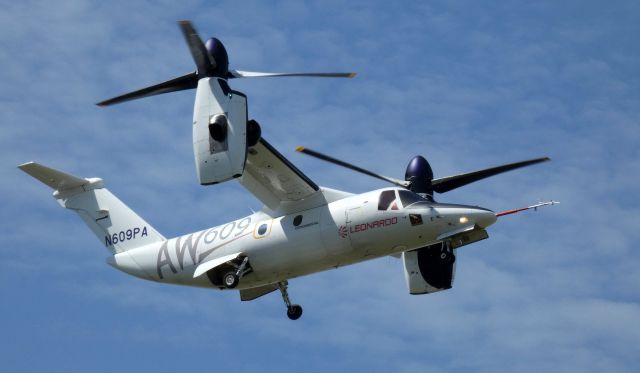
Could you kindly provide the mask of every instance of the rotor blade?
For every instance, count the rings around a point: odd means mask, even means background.
[[[322,77],[345,78],[352,78],[356,76],[356,73],[351,72],[345,73],[280,73],[258,72],[245,71],[235,70],[229,70],[228,78],[239,78],[262,77]]]
[[[141,98],[172,92],[196,88],[198,83],[197,73],[193,72],[152,86],[151,86],[122,95],[97,103],[97,106],[103,107]]]
[[[491,168],[476,171],[432,180],[432,186],[434,191],[440,193],[444,193],[479,180],[505,172],[519,168],[551,160],[549,157],[543,157],[541,158],[533,159],[499,166]]]
[[[325,161],[339,165],[360,173],[377,178],[402,187],[407,187],[409,184],[409,182],[404,181],[384,176],[345,162],[331,157],[321,153],[300,146],[296,148],[296,151],[312,156]]]
[[[197,68],[198,75],[199,77],[206,76],[211,76],[216,66],[216,62],[212,56],[208,52],[202,40],[192,25],[190,21],[186,20],[183,20],[178,22]]]

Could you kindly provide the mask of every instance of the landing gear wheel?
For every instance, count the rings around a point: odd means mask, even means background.
[[[291,306],[287,308],[287,314],[288,318],[292,320],[296,320],[300,318],[302,314],[303,310],[301,306],[299,305],[291,305]]]
[[[223,277],[223,284],[224,284],[226,288],[231,289],[235,288],[238,285],[239,281],[239,276],[234,272],[227,272]]]
[[[292,320],[298,320],[301,316],[303,311],[301,306],[296,304],[292,304],[289,298],[287,289],[288,285],[287,281],[282,281],[277,284],[281,292],[284,301],[287,308],[287,314],[288,318]]]

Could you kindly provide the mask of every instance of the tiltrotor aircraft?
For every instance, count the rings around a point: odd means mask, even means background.
[[[457,248],[488,238],[487,229],[500,216],[553,203],[549,202],[496,214],[487,208],[435,202],[433,196],[503,172],[550,160],[544,157],[436,179],[427,160],[420,156],[414,157],[407,166],[404,181],[384,176],[300,146],[298,151],[389,182],[395,186],[356,195],[319,186],[292,164],[262,137],[259,125],[254,120],[247,120],[247,103],[245,95],[230,88],[227,81],[233,78],[267,76],[311,76],[352,77],[352,73],[258,73],[229,70],[226,50],[218,39],[212,38],[203,43],[189,22],[183,21],[179,23],[197,67],[196,72],[99,103],[103,106],[162,93],[196,88],[193,122],[193,142],[197,173],[200,183],[206,185],[222,182],[235,178],[265,205],[261,211],[223,225],[173,238],[167,239],[110,192],[100,178],[81,178],[30,161],[18,167],[53,189],[53,196],[61,206],[76,212],[111,253],[107,260],[110,265],[131,275],[158,282],[221,289],[238,289],[242,301],[252,300],[280,289],[290,320],[299,319],[303,307],[291,303],[287,290],[289,279],[389,255],[402,258],[407,287],[411,294],[425,294],[452,288]]]

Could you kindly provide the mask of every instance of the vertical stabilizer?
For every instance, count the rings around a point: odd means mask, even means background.
[[[61,206],[76,212],[105,246],[113,253],[123,252],[134,248],[166,240],[163,236],[109,191],[104,186],[102,179],[96,178],[81,178],[32,162],[18,166],[21,170],[55,190],[53,195]]]

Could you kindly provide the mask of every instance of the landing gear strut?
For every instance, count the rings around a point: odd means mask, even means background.
[[[287,288],[289,284],[285,281],[277,283],[281,293],[284,301],[287,308],[287,314],[288,318],[292,320],[296,320],[300,318],[302,314],[303,310],[301,306],[296,304],[291,304],[288,294]]]

